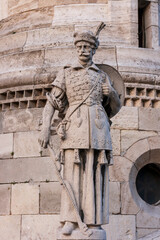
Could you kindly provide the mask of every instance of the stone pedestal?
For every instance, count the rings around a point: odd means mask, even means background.
[[[103,229],[91,229],[93,233],[90,237],[85,236],[87,235],[82,234],[82,233],[79,229],[75,229],[70,236],[63,235],[61,232],[62,228],[60,226],[57,231],[57,240],[85,240],[89,239],[90,240],[107,240],[106,233]]]

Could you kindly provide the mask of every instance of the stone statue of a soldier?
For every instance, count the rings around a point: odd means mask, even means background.
[[[65,66],[58,74],[53,84],[52,92],[47,94],[47,102],[43,114],[43,126],[39,140],[42,147],[46,148],[49,142],[51,120],[54,114],[55,110],[65,114],[64,118],[57,128],[57,132],[61,138],[61,149],[59,155],[59,161],[64,164],[63,179],[68,182],[71,187],[79,214],[83,222],[90,228],[99,229],[102,224],[108,223],[109,212],[108,197],[109,199],[108,184],[108,166],[113,164],[112,155],[112,146],[110,132],[110,118],[116,114],[120,109],[120,102],[119,97],[112,84],[107,74],[101,70],[93,63],[92,59],[99,45],[98,36],[89,31],[74,34],[74,42],[78,55],[78,59],[77,64]],[[65,236],[71,236],[73,231],[77,228],[77,219],[73,208],[64,188],[62,190],[61,205],[60,220],[62,224],[62,234]]]

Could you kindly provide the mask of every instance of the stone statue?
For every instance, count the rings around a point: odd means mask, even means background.
[[[74,34],[74,42],[78,56],[77,64],[64,66],[59,72],[53,84],[52,92],[47,94],[47,102],[43,114],[43,125],[39,141],[42,147],[46,148],[49,142],[51,121],[55,111],[58,110],[60,114],[64,114],[65,116],[57,128],[57,133],[61,138],[61,148],[57,158],[60,163],[64,165],[63,170],[63,179],[69,186],[71,197],[75,204],[74,207],[67,193],[65,187],[62,190],[60,220],[63,226],[60,230],[62,236],[57,239],[106,239],[104,234],[92,238],[96,231],[101,231],[101,224],[108,224],[109,212],[109,196],[108,187],[109,181],[108,170],[108,166],[113,164],[112,153],[112,145],[110,133],[110,118],[119,111],[121,106],[119,97],[116,91],[113,87],[109,76],[95,65],[92,60],[93,57],[99,44],[98,35],[100,31],[104,26],[102,23],[95,34],[89,31]],[[77,221],[77,217],[75,213],[75,206],[81,219],[91,231],[88,237],[79,237],[74,233],[78,228]]]

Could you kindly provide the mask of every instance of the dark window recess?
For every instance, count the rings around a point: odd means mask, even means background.
[[[145,48],[146,46],[146,34],[145,19],[145,14],[147,6],[151,3],[150,2],[145,0],[139,0],[138,3],[138,33],[139,43],[139,47]]]
[[[155,164],[151,163],[153,164],[148,164],[143,167],[143,169],[142,167],[138,173],[136,180],[136,185],[137,191],[140,197],[147,203],[152,205],[156,205],[160,204],[160,164]]]

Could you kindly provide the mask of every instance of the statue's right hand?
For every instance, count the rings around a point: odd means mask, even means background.
[[[49,132],[47,131],[42,131],[40,134],[38,141],[41,146],[41,147],[46,148],[47,148],[47,146],[49,142]]]

